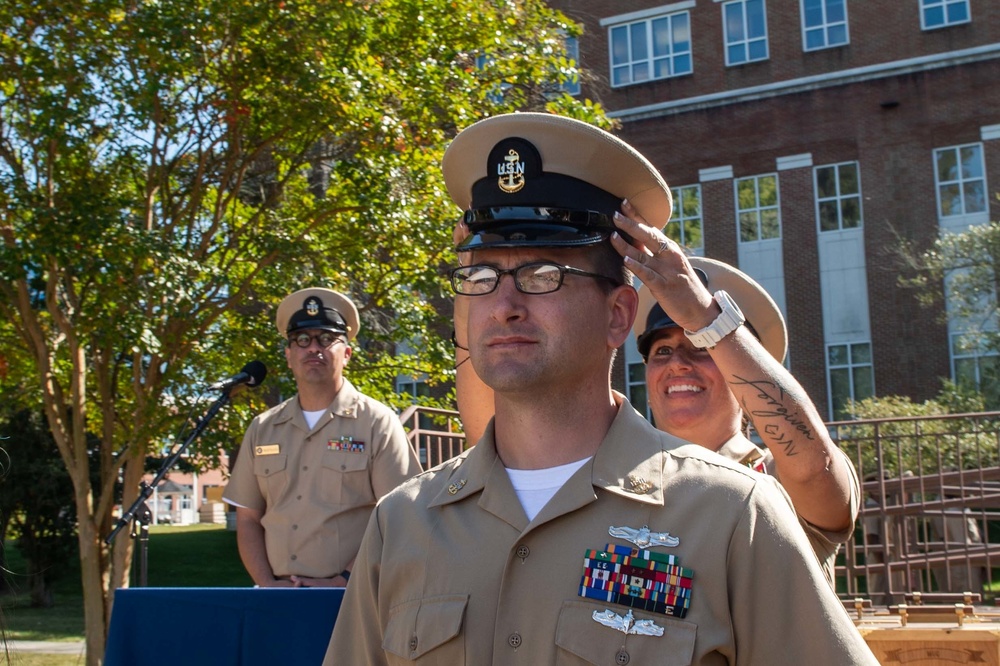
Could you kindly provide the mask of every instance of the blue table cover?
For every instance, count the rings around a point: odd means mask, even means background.
[[[104,664],[108,666],[200,665],[225,666],[319,665],[323,660],[344,593],[344,588],[132,588],[116,590]]]

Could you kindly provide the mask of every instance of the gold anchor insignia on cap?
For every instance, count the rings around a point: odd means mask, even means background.
[[[653,532],[645,525],[639,529],[632,528],[625,526],[621,527],[609,526],[609,533],[610,536],[627,540],[640,548],[646,548],[652,546],[657,546],[674,547],[679,545],[679,539],[670,535],[668,532]]]
[[[524,171],[525,167],[524,163],[520,161],[520,154],[512,148],[504,158],[505,164],[497,164],[498,178],[498,187],[505,193],[512,194],[517,192],[524,187],[525,183]]]
[[[616,614],[610,608],[603,611],[593,611],[592,617],[597,622],[605,626],[621,631],[626,635],[633,634],[653,636],[663,636],[664,628],[658,625],[652,619],[644,619],[636,620],[631,609],[624,617]]]
[[[306,311],[309,316],[315,316],[319,313],[321,302],[317,297],[313,296],[305,300],[304,307]]]
[[[454,495],[458,493],[467,483],[466,479],[461,479],[459,482],[450,484],[448,488],[448,494]]]
[[[629,475],[626,480],[628,485],[624,488],[627,492],[631,492],[637,494],[647,494],[653,487],[653,483],[646,481],[642,476]]]

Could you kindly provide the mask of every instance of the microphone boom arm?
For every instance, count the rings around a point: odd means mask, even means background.
[[[212,404],[206,414],[202,417],[186,440],[167,458],[163,461],[157,473],[151,483],[141,482],[139,495],[127,511],[123,513],[110,534],[106,537],[105,542],[110,545],[121,529],[132,520],[137,518],[137,514],[145,514],[145,519],[148,524],[148,510],[145,506],[145,502],[162,479],[176,463],[191,442],[195,440],[204,430],[210,421],[224,406],[230,402],[230,392],[233,387],[228,387]],[[145,548],[143,548],[140,571],[140,581],[139,586],[146,587],[145,554]],[[148,532],[147,524],[143,524],[143,531]]]

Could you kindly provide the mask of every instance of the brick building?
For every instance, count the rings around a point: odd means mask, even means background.
[[[897,394],[923,400],[938,394],[941,377],[977,379],[994,357],[958,346],[959,325],[942,323],[938,312],[919,306],[912,293],[897,286],[900,267],[892,252],[900,236],[926,247],[940,233],[1000,219],[1000,33],[1000,2],[994,0],[775,0],[551,0],[553,5],[584,25],[584,33],[573,45],[586,72],[579,94],[600,101],[621,124],[620,135],[644,153],[662,171],[678,201],[668,232],[694,252],[733,263],[765,285],[785,314],[791,338],[787,364],[828,419],[836,417],[845,398]],[[617,368],[617,384],[625,385],[636,406],[645,402],[641,361],[631,342]]]

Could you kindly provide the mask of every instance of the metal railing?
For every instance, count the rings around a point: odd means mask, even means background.
[[[853,461],[862,484],[862,506],[853,539],[844,546],[842,560],[836,570],[838,591],[847,598],[866,596],[876,605],[903,603],[916,592],[924,598],[955,596],[967,591],[977,594],[987,593],[993,567],[1000,567],[1000,412],[850,421],[829,423],[831,436]]]
[[[413,405],[404,410],[400,417],[409,440],[419,457],[422,466],[426,470],[460,454],[465,448],[466,437],[462,431],[458,411],[424,407]]]
[[[879,607],[902,603],[916,595],[928,601],[946,595],[956,597],[967,591],[977,595],[993,596],[989,589],[993,567],[1000,568],[1000,412],[848,421],[827,423],[833,440],[852,458],[862,484],[862,505],[854,536],[841,550],[836,571],[838,593],[845,599],[866,597]],[[467,444],[456,411],[413,406],[400,415],[410,439],[426,469],[463,452]]]

